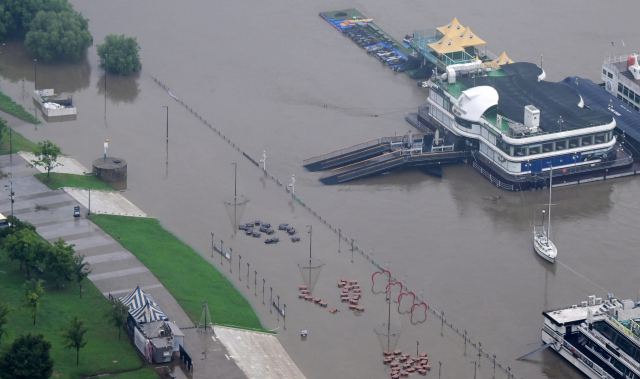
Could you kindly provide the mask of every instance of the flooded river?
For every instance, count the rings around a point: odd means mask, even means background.
[[[220,266],[219,255],[210,260],[247,296],[266,328],[278,329],[283,345],[308,378],[339,377],[388,378],[373,327],[386,318],[385,296],[368,290],[375,267],[357,254],[353,264],[344,240],[338,254],[338,237],[256,167],[167,94],[151,77],[159,78],[177,96],[257,161],[266,150],[268,170],[286,185],[295,173],[295,194],[377,260],[439,311],[523,378],[581,378],[581,374],[551,351],[544,351],[521,363],[514,359],[540,346],[541,311],[579,303],[592,294],[636,299],[640,286],[636,268],[640,180],[629,178],[554,190],[553,226],[560,263],[550,267],[532,250],[532,220],[547,200],[548,192],[507,193],[497,189],[464,164],[446,167],[441,180],[411,170],[326,188],[317,181],[323,173],[308,173],[300,166],[305,158],[411,128],[403,115],[425,101],[425,92],[405,75],[390,71],[318,17],[318,12],[355,7],[398,39],[416,29],[444,26],[455,17],[488,43],[488,49],[499,55],[504,49],[514,61],[542,62],[549,81],[575,74],[598,82],[602,56],[640,47],[640,36],[628,27],[636,23],[631,0],[598,7],[572,0],[529,2],[510,1],[421,3],[411,1],[307,2],[221,2],[119,1],[72,2],[89,20],[95,44],[111,33],[138,36],[144,70],[127,78],[108,75],[107,92],[94,45],[83,60],[73,65],[38,65],[38,86],[71,95],[79,111],[75,120],[21,126],[16,129],[32,140],[51,139],[86,166],[102,155],[102,141],[109,138],[109,155],[123,157],[129,164],[127,198],[206,257],[211,255],[211,234],[243,257],[239,273],[237,260]],[[473,377],[474,349],[465,352],[463,341],[431,315],[424,324],[412,325],[406,314],[400,316],[404,329],[397,347],[412,353],[418,340],[436,367],[442,361],[442,378]],[[297,286],[303,283],[295,263],[308,255],[307,225],[314,225],[312,252],[326,262],[314,294],[328,300],[329,307],[339,306],[336,282],[343,277],[358,279],[365,287],[362,304],[367,309],[360,317],[344,311],[335,315],[297,299]],[[297,227],[302,241],[294,245],[282,234],[279,246],[234,233],[224,202],[234,191],[233,161],[238,163],[238,192],[249,198],[241,222],[259,219],[276,224],[287,222]],[[33,62],[18,45],[9,43],[0,50],[1,90],[43,119],[31,99],[34,77]],[[266,279],[266,301],[272,292],[287,304],[287,329],[262,301],[262,277]],[[478,378],[505,377],[485,359],[481,360]],[[164,105],[169,105],[169,144],[165,142],[166,122]],[[307,341],[300,340],[300,329],[309,329]]]

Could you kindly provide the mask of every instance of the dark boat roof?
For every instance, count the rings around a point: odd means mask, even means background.
[[[532,104],[540,110],[540,127],[546,132],[556,132],[560,130],[559,120],[561,115],[563,120],[562,130],[582,128],[594,125],[606,124],[612,122],[612,116],[606,112],[578,107],[581,98],[574,89],[557,83],[542,81],[538,82],[537,78],[542,73],[542,69],[531,63],[521,62],[501,66],[505,76],[496,76],[476,77],[474,83],[474,78],[466,76],[457,79],[469,88],[476,86],[491,86],[498,92],[499,96],[498,108],[501,113],[508,118],[524,124],[524,107]]]
[[[588,79],[572,76],[566,78],[559,83],[575,90],[581,95],[586,105],[590,108],[607,112],[612,113],[608,108],[611,103],[613,111],[618,114],[612,114],[616,121],[617,128],[625,132],[627,136],[632,138],[636,141],[640,142],[640,114],[616,97],[608,92],[602,87]]]

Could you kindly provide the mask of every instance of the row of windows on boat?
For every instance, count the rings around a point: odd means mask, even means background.
[[[613,131],[583,136],[527,145],[512,145],[497,137],[484,126],[480,126],[481,135],[491,143],[510,156],[522,157],[555,152],[601,144],[612,141],[613,136]],[[455,121],[435,107],[431,107],[430,111],[430,115],[446,126],[451,127],[454,123],[460,126],[470,129],[472,125],[460,120],[456,117]]]
[[[594,323],[594,328],[621,350],[637,362],[640,362],[640,348],[639,348],[625,336],[605,322],[602,321]],[[616,358],[611,361],[618,370],[626,373],[622,368],[626,369],[628,371]],[[610,357],[610,353],[603,350],[600,354],[607,359]],[[636,375],[634,378],[638,378]]]

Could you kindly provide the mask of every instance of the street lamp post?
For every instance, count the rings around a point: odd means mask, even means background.
[[[257,271],[258,270],[254,271],[254,296],[257,297]]]
[[[441,369],[442,363],[441,361],[437,362],[439,363],[439,374],[438,378],[440,379],[441,375]]]
[[[340,249],[341,239],[341,229],[338,229],[339,235],[339,247],[338,252],[341,253]]]
[[[263,151],[263,171],[266,171],[266,151],[267,150]]]
[[[37,59],[34,59],[34,89],[37,90]]]
[[[353,257],[354,248],[353,244],[356,239],[357,239],[357,234],[356,237],[351,239],[351,249],[352,255],[351,260],[352,264],[354,262]]]
[[[104,68],[105,72],[105,84],[104,91],[105,89],[105,94],[106,96],[107,86],[107,64],[108,54],[105,54],[105,64]]]
[[[286,331],[286,304],[283,304],[284,309],[283,312],[283,316],[284,328]]]
[[[270,313],[272,313],[272,302],[273,304],[272,297],[272,287],[270,287]]]
[[[279,300],[280,296],[278,294],[277,296],[277,300],[278,300],[277,304],[278,316],[278,320],[279,318],[280,313]]]
[[[232,165],[234,165],[234,205],[238,204],[237,203],[236,196],[237,198],[237,163],[233,162],[232,161]]]
[[[230,262],[229,268],[230,266],[230,273],[232,273],[232,265],[230,260],[229,264]],[[230,247],[230,253],[232,259],[232,247]]]
[[[13,210],[14,198],[14,193],[12,189],[12,181],[9,181],[10,185],[10,186],[5,185],[5,190],[10,190],[11,209],[11,215],[13,218],[14,214]]]
[[[168,109],[169,109],[168,104],[167,106],[163,106],[161,107],[166,108],[166,140],[168,143],[169,131],[169,126]]]
[[[239,275],[239,281],[241,281],[240,272],[241,259],[241,255],[239,255],[239,269],[238,267]]]
[[[474,363],[474,379],[476,379],[477,363],[476,361],[471,362]]]
[[[91,194],[91,190],[89,187],[88,192],[88,214],[86,215],[90,215],[91,214],[90,209]]]
[[[247,288],[251,288],[249,286],[249,275],[250,269],[249,271],[250,264],[247,262]]]
[[[419,341],[416,341],[417,346],[416,347],[416,357],[419,357]]]
[[[211,232],[212,242],[212,254],[211,256],[213,259],[214,255],[214,234],[215,233]]]
[[[264,299],[265,285],[266,279],[263,278],[263,286],[262,290],[263,304],[264,306]]]

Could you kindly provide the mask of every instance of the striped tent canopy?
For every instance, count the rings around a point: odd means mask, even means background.
[[[119,301],[128,306],[130,310],[134,310],[142,307],[148,302],[152,304],[156,304],[152,297],[141,290],[138,285],[137,288],[129,295],[119,298]]]
[[[121,302],[129,307],[129,312],[134,319],[139,323],[143,323],[161,320],[169,320],[164,313],[150,295],[144,293],[138,285],[137,288],[129,295],[119,298]]]
[[[152,304],[149,302],[141,307],[134,310],[129,311],[130,315],[140,324],[145,323],[156,321],[168,321],[169,319],[159,307],[157,304]]]

